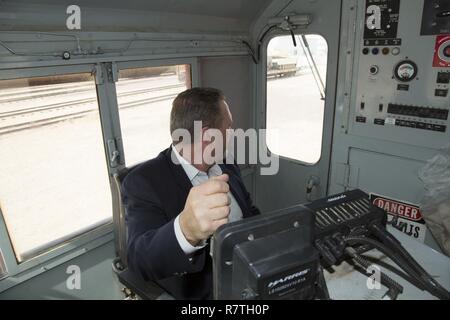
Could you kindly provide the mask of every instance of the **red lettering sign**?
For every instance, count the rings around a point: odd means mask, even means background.
[[[384,198],[379,197],[375,197],[372,201],[374,205],[378,206],[384,210],[388,213],[393,215],[397,215],[406,219],[414,221],[418,221],[422,220],[422,216],[419,207],[409,204]]]

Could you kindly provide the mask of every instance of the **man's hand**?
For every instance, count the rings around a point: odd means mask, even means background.
[[[228,195],[229,189],[228,181],[229,177],[226,173],[219,176],[214,177],[203,183],[191,189],[187,198],[184,209],[180,215],[179,221],[181,229],[188,242],[195,246],[201,241],[206,239],[211,235],[222,225],[228,222],[228,217],[230,213],[230,199]]]

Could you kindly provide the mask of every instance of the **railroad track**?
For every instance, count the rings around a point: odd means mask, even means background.
[[[29,129],[31,128],[44,126],[68,120],[77,119],[98,111],[96,108],[92,108],[92,109],[65,114],[43,119],[35,120],[23,123],[0,127],[0,135]],[[170,99],[175,98],[178,94],[168,94],[159,96],[148,98],[127,102],[120,105],[120,109],[125,109],[139,106],[147,104]]]
[[[12,117],[23,116],[27,114],[39,112],[48,111],[59,109],[71,108],[75,106],[84,104],[89,103],[93,103],[97,101],[97,96],[91,97],[72,101],[59,103],[49,104],[42,106],[33,107],[17,110],[4,112],[0,112],[0,121],[6,118]],[[140,94],[153,92],[172,89],[177,89],[185,86],[182,84],[177,84],[175,85],[171,85],[160,87],[150,88],[146,89],[142,89],[131,91],[124,93],[118,95],[118,98],[123,97]]]
[[[27,100],[42,98],[70,93],[80,93],[92,90],[94,86],[94,82],[76,83],[70,83],[55,85],[50,85],[7,90],[7,92],[0,92],[0,103],[10,103]],[[116,86],[119,87],[123,85],[127,85],[133,83],[146,82],[160,80],[156,78],[140,78],[138,79],[124,79],[116,83]]]

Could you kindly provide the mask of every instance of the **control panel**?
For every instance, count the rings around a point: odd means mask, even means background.
[[[409,144],[438,148],[450,142],[450,120],[449,116],[450,98],[450,0],[361,0],[359,4],[357,22],[356,43],[355,47],[356,55],[353,78],[351,121],[349,133]]]

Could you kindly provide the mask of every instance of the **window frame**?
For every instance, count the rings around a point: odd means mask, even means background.
[[[99,69],[110,62],[117,70],[127,68],[134,68],[155,67],[171,65],[189,64],[191,69],[191,81],[193,87],[200,86],[198,57],[191,57],[163,59],[159,58],[138,59],[116,62],[114,58],[108,61],[103,60],[98,63],[90,63],[70,64],[54,66],[44,66],[18,67],[13,64],[5,67],[0,67],[0,80],[4,80],[78,73],[95,73],[95,80],[103,140],[106,158],[106,164],[110,181],[113,174],[124,167],[124,159],[118,166],[112,167],[106,144],[109,139],[116,139],[121,157],[124,157],[123,146],[121,142],[120,120],[115,87],[116,82],[111,83],[109,89],[102,86],[102,82],[99,78]],[[114,192],[110,191],[113,204],[110,221],[62,242],[51,246],[44,251],[19,263],[14,250],[3,215],[0,208],[0,245],[3,255],[7,274],[5,278],[0,279],[0,293],[85,253],[108,243],[114,241],[114,213],[116,200]]]
[[[175,59],[158,59],[134,61],[117,62],[117,80],[115,83],[118,81],[119,71],[125,69],[135,69],[151,67],[161,67],[181,65],[190,65],[191,77],[191,87],[195,87],[200,86],[198,58],[177,58]],[[118,102],[116,99],[116,106],[113,111],[114,111],[113,117],[114,119],[114,123],[116,124],[118,147],[120,154],[121,159],[123,160],[120,166],[121,169],[126,167],[126,155],[125,150],[123,144],[122,133],[120,123],[120,116],[118,106]]]
[[[198,58],[191,57],[189,58],[150,59],[142,60],[124,61],[115,63],[117,75],[114,82],[115,106],[110,110],[114,125],[114,130],[116,133],[116,141],[121,163],[112,171],[117,172],[125,168],[126,168],[126,155],[122,135],[119,107],[116,90],[116,84],[119,78],[119,71],[125,69],[135,69],[151,67],[161,67],[177,65],[190,65],[191,77],[191,87],[200,86],[199,71],[199,67]],[[116,198],[119,196],[115,191],[112,195],[113,207],[113,229],[116,254],[120,256],[122,254],[120,241],[122,238],[122,233],[120,219],[120,209],[115,205],[120,201]]]
[[[31,257],[27,258],[21,262],[18,262],[3,215],[0,208],[0,247],[3,252],[7,273],[7,277],[0,280],[0,292],[20,283],[92,249],[104,244],[112,240],[112,213],[111,216],[111,221],[98,225],[92,225],[93,228],[58,243],[54,243],[50,245]],[[84,64],[80,65],[73,65],[49,67],[44,67],[13,69],[4,69],[0,75],[0,80],[5,80],[36,77],[60,75],[79,73],[93,73],[95,66],[94,64]],[[102,118],[102,109],[101,102],[98,95],[98,101],[102,132],[102,140],[105,141],[105,137],[108,136]],[[107,157],[105,164],[110,175]],[[93,85],[97,85],[95,79],[93,79]]]
[[[270,149],[267,143],[267,132],[264,136],[264,143],[268,153],[268,155],[275,155],[281,159],[285,161],[289,161],[303,166],[309,167],[313,167],[318,165],[322,159],[324,151],[324,147],[325,122],[326,115],[325,114],[326,103],[328,98],[326,94],[327,90],[325,88],[325,97],[323,101],[324,115],[322,119],[322,140],[320,156],[315,163],[309,163],[301,160],[277,154]],[[268,93],[267,86],[267,71],[268,49],[269,43],[275,38],[283,36],[290,36],[285,33],[279,32],[274,32],[267,37],[264,41],[264,60],[264,64],[262,72],[262,78],[265,92],[264,101],[264,113],[261,119],[263,125],[266,130],[267,128],[267,106],[268,108],[267,97]],[[326,76],[323,80],[326,88],[327,80],[329,75],[328,71],[329,69],[330,61],[329,44],[327,38],[323,34],[319,33],[302,33],[294,32],[294,36],[309,35],[321,36],[327,45],[327,61]]]

